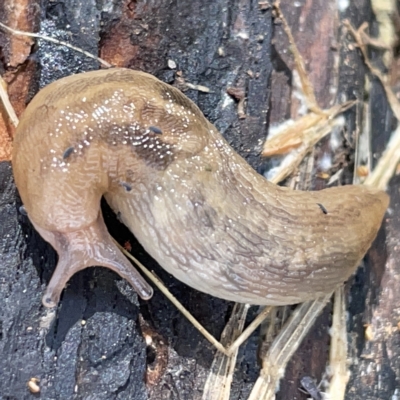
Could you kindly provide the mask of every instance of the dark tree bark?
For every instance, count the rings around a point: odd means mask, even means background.
[[[94,267],[74,275],[64,292],[58,309],[50,313],[41,306],[41,296],[55,266],[57,255],[33,229],[28,219],[17,210],[21,204],[13,181],[10,161],[0,165],[0,399],[125,399],[200,399],[215,350],[157,290],[149,302],[141,302],[127,283],[108,270]],[[293,92],[292,77],[293,60],[288,50],[287,38],[266,3],[253,0],[213,0],[191,1],[167,0],[113,1],[103,0],[17,1],[25,11],[22,16],[5,0],[0,6],[0,19],[9,25],[59,38],[100,56],[112,64],[146,71],[171,84],[184,88],[181,80],[210,88],[210,94],[188,89],[185,94],[194,100],[236,150],[259,172],[264,172],[270,163],[259,155],[269,126],[295,115],[299,104],[291,102]],[[390,188],[392,213],[368,257],[364,268],[359,270],[349,293],[349,333],[352,362],[348,399],[386,399],[393,394],[400,377],[398,330],[400,295],[396,287],[399,277],[399,179],[394,179]],[[335,99],[364,99],[366,69],[359,53],[348,47],[353,40],[341,30],[335,1],[303,1],[281,4],[300,50],[304,56],[320,107],[329,107]],[[20,59],[14,55],[15,42],[0,32],[1,72],[8,82],[12,101],[19,114],[39,88],[63,76],[99,68],[99,64],[83,55],[48,42],[26,43],[28,57]],[[126,228],[121,225],[104,203],[103,210],[110,232],[121,243],[130,242],[133,254],[164,281],[171,291],[217,339],[231,311],[232,304],[188,288],[165,272],[148,256]],[[306,375],[320,379],[328,358],[330,310],[328,306],[288,366],[277,399],[306,399],[306,395],[299,391],[300,379]],[[257,348],[257,331],[240,350],[231,399],[246,399],[258,375]],[[393,127],[393,118],[380,84],[373,79],[370,97],[374,137],[374,151],[379,157]],[[347,112],[342,146],[332,154],[334,162],[333,173],[344,166],[343,183],[351,183],[354,137],[360,127],[360,107]],[[356,27],[365,21],[374,22],[368,0],[355,0],[339,18],[349,18]],[[228,87],[233,87],[246,94],[246,119],[239,119],[236,101],[226,93]],[[380,333],[373,342],[365,340],[364,323],[378,323]],[[26,387],[31,377],[40,379],[40,394],[32,395]],[[315,153],[316,165],[324,153],[330,150],[326,139],[320,143]],[[312,189],[322,188],[326,183],[314,174],[311,184]],[[173,60],[183,77],[168,67],[168,60]],[[153,339],[147,348],[144,337]],[[386,233],[389,237],[386,251],[384,246]],[[337,94],[329,91],[336,86]]]

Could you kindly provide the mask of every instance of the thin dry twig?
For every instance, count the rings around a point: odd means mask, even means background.
[[[43,40],[64,46],[82,54],[97,61],[105,67],[110,69],[113,65],[98,57],[80,48],[63,41],[47,36],[39,34],[28,32],[17,30],[10,27],[0,22],[0,28],[13,34],[23,36],[35,38]]]
[[[242,333],[245,316],[249,307],[237,302],[234,307],[229,321],[225,327],[221,337],[221,344],[227,349],[225,354],[220,352],[216,353],[207,379],[202,398],[204,400],[229,400],[232,380],[239,348],[243,343],[268,316],[275,307],[265,307],[247,328]]]
[[[380,189],[385,190],[386,189],[390,179],[392,178],[400,161],[400,124],[392,134],[392,135],[386,148],[378,162],[375,168],[369,176],[365,179],[364,184],[370,185]]]
[[[125,255],[138,266],[141,270],[157,287],[178,309],[199,331],[208,340],[222,353],[228,356],[232,355],[239,347],[258,327],[262,323],[269,313],[272,307],[268,307],[259,314],[243,333],[243,338],[241,335],[232,343],[232,338],[226,338],[231,343],[230,347],[226,348],[207,331],[190,313],[169,291],[159,278],[152,273],[141,263],[124,248],[119,243],[114,241]]]
[[[393,175],[400,161],[400,126],[392,133],[391,138],[384,152],[378,162],[373,172],[365,179],[364,184],[374,186],[380,189],[385,190],[389,181]],[[348,29],[354,38],[363,55],[365,64],[367,65],[369,69],[380,81],[384,89],[390,106],[397,120],[400,122],[400,103],[389,85],[387,77],[377,68],[373,66],[369,58],[366,45],[365,43],[369,43],[369,37],[365,31],[369,25],[365,23],[356,30],[347,19],[343,23]]]
[[[288,37],[289,41],[290,49],[295,61],[296,68],[298,72],[301,82],[303,93],[304,93],[308,109],[312,111],[317,114],[324,114],[324,112],[319,106],[316,99],[313,86],[311,82],[308,77],[305,67],[303,59],[297,47],[289,26],[286,19],[283,14],[280,7],[280,0],[278,0],[273,5],[276,15],[281,21],[285,32]]]
[[[3,78],[0,75],[0,98],[7,114],[10,120],[14,127],[17,127],[19,121],[14,109],[10,102],[8,94],[6,89],[7,85]]]
[[[200,333],[222,353],[226,354],[226,350],[224,346],[209,333],[176,298],[166,287],[159,278],[158,278],[152,273],[141,263],[124,248],[117,242],[115,242],[123,253],[140,268],[140,269],[175,306],[195,327]]]
[[[317,103],[313,86],[305,70],[303,59],[295,43],[289,26],[280,8],[278,0],[274,5],[276,15],[282,22],[284,31],[288,37],[289,41],[290,50],[293,55],[296,69],[300,80],[301,87],[305,100],[309,112],[297,120],[291,125],[287,125],[273,136],[269,136],[265,142],[263,148],[262,155],[267,157],[285,154],[290,152],[290,154],[279,166],[269,173],[269,179],[276,184],[290,176],[299,165],[306,155],[320,140],[331,132],[334,128],[342,123],[342,119],[335,118],[357,103],[354,101],[349,101],[343,104],[335,105],[329,109],[325,110],[321,109]]]
[[[323,137],[321,133],[324,129],[325,126],[329,126],[336,117],[353,106],[357,102],[353,101],[349,101],[342,104],[336,105],[320,114],[316,114],[312,112],[305,115],[296,120],[292,124],[286,125],[272,136],[267,138],[263,148],[262,155],[267,157],[285,154],[292,150],[299,148],[304,145],[310,150]]]
[[[316,319],[332,295],[328,295],[321,298],[303,303],[297,307],[284,327],[275,339],[263,360],[263,365],[260,375],[253,388],[248,400],[269,400],[274,398],[277,386],[284,373],[287,364],[294,352],[295,352],[309,330],[313,325]]]
[[[346,303],[344,295],[344,290],[343,286],[335,291],[334,301],[333,318],[331,330],[330,356],[329,367],[331,378],[328,389],[326,391],[328,398],[333,400],[345,398],[346,387],[349,379],[349,374],[347,362],[347,340],[346,317]]]
[[[230,356],[218,352],[215,356],[205,385],[202,398],[204,400],[229,400],[231,387],[239,346],[231,352]],[[249,306],[244,304],[236,303],[231,316],[221,335],[221,344],[226,347],[230,345],[230,340],[234,339],[238,339],[241,335],[243,329]]]
[[[387,82],[387,78],[379,69],[372,65],[368,55],[367,48],[365,44],[369,39],[369,37],[365,31],[368,27],[368,23],[364,23],[356,30],[351,24],[348,20],[344,20],[343,24],[349,31],[353,36],[356,41],[357,45],[361,51],[365,62],[369,69],[380,81],[385,91],[388,101],[397,120],[400,121],[400,104],[390,86]]]
[[[260,313],[249,325],[243,332],[226,350],[227,354],[229,355],[236,351],[247,339],[260,325],[267,317],[270,313],[273,308],[272,306],[266,306]]]
[[[282,181],[292,174],[300,164],[305,157],[321,139],[330,133],[337,127],[342,127],[344,123],[344,119],[340,116],[332,119],[322,120],[311,128],[309,128],[303,143],[281,162],[281,164],[270,173],[269,180],[274,183],[278,183]]]

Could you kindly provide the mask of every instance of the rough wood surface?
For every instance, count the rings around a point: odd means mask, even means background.
[[[54,316],[42,308],[40,298],[55,266],[56,254],[32,228],[27,218],[18,212],[20,202],[12,178],[10,162],[2,162],[0,169],[0,399],[185,399],[199,399],[215,350],[157,290],[150,302],[140,302],[128,285],[108,270],[97,268],[84,271],[73,277]],[[109,1],[7,1],[2,6],[2,21],[19,29],[35,30],[68,41],[104,58],[113,64],[144,70],[171,84],[183,87],[176,72],[168,67],[168,60],[174,60],[185,81],[209,87],[211,94],[187,89],[186,94],[195,101],[233,146],[258,171],[263,172],[270,163],[259,156],[269,125],[294,116],[297,108],[291,77],[293,62],[288,52],[287,42],[278,22],[272,22],[272,8],[262,9],[256,0],[210,0],[186,2],[173,0]],[[399,313],[399,229],[399,179],[391,182],[392,210],[384,230],[349,292],[349,335],[352,347],[352,374],[348,392],[348,399],[387,399],[394,394],[400,378]],[[330,106],[336,92],[339,99],[364,99],[366,70],[359,54],[349,47],[352,39],[342,33],[335,1],[302,1],[282,5],[300,50],[310,62],[307,66],[321,107]],[[0,31],[1,70],[14,94],[11,99],[19,112],[37,90],[47,83],[65,75],[98,68],[98,63],[72,51],[41,41],[18,60],[10,41]],[[179,299],[212,334],[218,338],[233,306],[229,303],[197,292],[175,280],[157,266],[104,204],[106,220],[111,232],[121,243],[130,242],[133,253],[162,279]],[[287,368],[277,399],[304,399],[308,396],[299,391],[300,379],[306,375],[320,379],[327,360],[331,308],[327,307]],[[257,351],[258,337],[256,332],[240,350],[231,399],[246,399],[258,375]],[[392,117],[378,82],[373,81],[369,102],[373,107],[374,152],[379,156],[392,128]],[[360,128],[359,108],[347,112],[343,143],[332,155],[334,163],[331,173],[345,166],[344,182],[351,182],[354,136]],[[368,0],[355,0],[340,18],[349,17],[355,26],[373,19]],[[237,102],[225,92],[228,86],[244,91],[247,98],[246,119],[238,119]],[[29,394],[26,383],[32,378],[40,379],[40,395]],[[365,323],[372,324],[377,333],[372,341],[365,341]],[[325,140],[315,153],[316,165],[324,152],[331,151]],[[322,188],[325,182],[313,177],[311,187]],[[27,7],[28,13],[18,13],[10,4]],[[383,246],[387,234],[388,247]]]

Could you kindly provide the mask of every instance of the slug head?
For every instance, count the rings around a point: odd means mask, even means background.
[[[120,251],[109,234],[103,220],[100,208],[100,202],[103,190],[101,174],[95,173],[91,174],[81,166],[77,166],[77,171],[70,171],[76,177],[80,176],[78,170],[86,172],[84,180],[74,179],[68,179],[68,175],[60,173],[60,170],[50,170],[45,173],[36,174],[40,169],[36,168],[34,161],[24,160],[23,154],[31,154],[24,151],[15,154],[13,162],[14,175],[18,189],[28,216],[35,228],[44,239],[52,245],[57,252],[59,257],[57,265],[43,298],[43,304],[47,307],[53,307],[57,305],[62,291],[69,279],[77,272],[90,266],[102,266],[111,269],[127,280],[142,299],[149,299],[152,295],[152,289],[149,285]],[[90,161],[90,151],[87,155]],[[15,148],[21,150],[17,144]],[[97,153],[94,147],[92,152]]]

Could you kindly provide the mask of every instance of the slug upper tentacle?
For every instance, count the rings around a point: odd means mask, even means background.
[[[113,243],[105,227],[100,210],[100,200],[103,196],[152,257],[177,278],[197,289],[225,299],[255,304],[284,305],[308,300],[332,291],[351,275],[375,238],[388,204],[388,197],[384,192],[361,186],[347,186],[312,192],[295,191],[274,185],[255,172],[227,143],[196,106],[180,92],[145,73],[123,69],[113,69],[80,74],[62,79],[41,90],[27,108],[18,127],[14,145],[13,168],[17,186],[29,217],[38,231],[59,253],[59,261],[43,300],[45,306],[57,304],[61,290],[72,274],[89,266],[101,265],[112,269],[128,280],[143,299],[151,296],[151,289]]]
[[[44,230],[34,224],[39,233],[57,250],[59,257],[57,267],[47,287],[43,300],[43,304],[47,307],[52,307],[56,306],[59,300],[61,293],[71,276],[84,268],[97,265],[106,267],[116,272],[122,277],[126,279],[143,299],[147,299],[151,298],[153,291],[149,285],[131,264],[122,254],[110,236],[104,223],[101,213],[99,213],[97,219],[90,225],[77,231],[67,232],[52,232]]]

